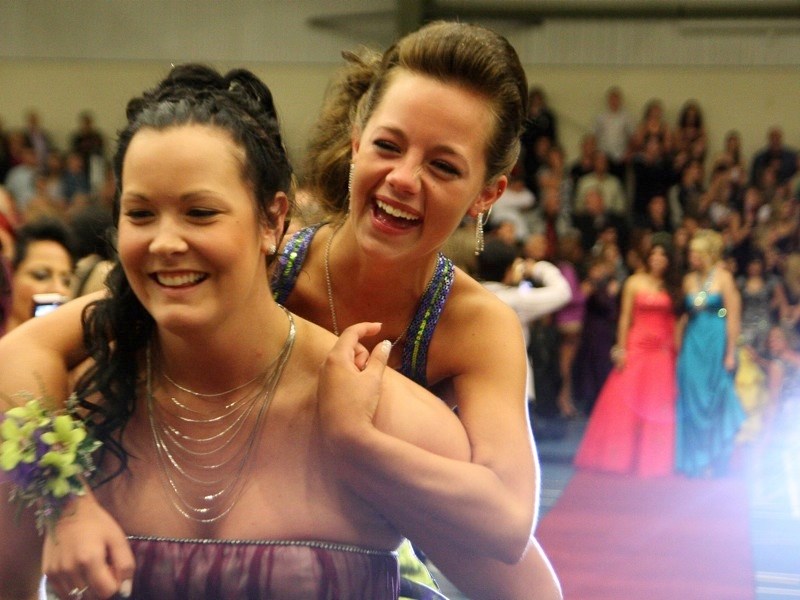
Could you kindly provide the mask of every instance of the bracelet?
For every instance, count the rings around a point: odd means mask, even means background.
[[[0,422],[0,469],[9,473],[13,484],[9,500],[23,508],[35,507],[36,526],[40,534],[54,526],[68,502],[75,497],[84,495],[87,491],[85,481],[95,469],[91,454],[102,444],[89,436],[84,421],[76,414],[77,398],[71,395],[64,410],[53,410],[46,408],[37,397],[24,393],[28,400],[25,404],[6,411]]]
[[[617,345],[613,345],[610,351],[610,355],[611,359],[615,361],[625,355],[625,349]]]

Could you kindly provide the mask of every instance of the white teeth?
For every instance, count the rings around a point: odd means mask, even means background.
[[[394,217],[400,218],[411,221],[415,221],[419,219],[411,214],[389,205],[379,200],[376,201],[379,208],[388,214]]]
[[[177,287],[197,282],[204,278],[203,273],[182,274],[176,275],[157,273],[156,278],[159,284],[169,287]]]

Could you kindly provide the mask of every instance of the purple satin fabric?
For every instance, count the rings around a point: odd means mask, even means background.
[[[319,542],[258,542],[213,540],[181,540],[133,537],[130,541],[137,565],[133,588],[133,598],[167,600],[190,599],[371,600],[397,600],[399,593],[399,579],[397,558],[394,552],[372,551],[344,545]]]

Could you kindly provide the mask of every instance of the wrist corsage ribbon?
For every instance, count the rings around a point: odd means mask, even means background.
[[[26,404],[7,410],[0,419],[0,469],[9,473],[13,484],[9,501],[18,504],[20,508],[35,507],[36,524],[40,533],[55,525],[70,499],[86,494],[87,486],[86,481],[94,469],[92,453],[102,444],[89,436],[85,424],[76,411],[77,399],[72,395],[63,410],[48,409],[39,398],[29,395]]]

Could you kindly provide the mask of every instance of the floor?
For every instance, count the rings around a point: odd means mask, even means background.
[[[754,566],[755,600],[783,600],[800,597],[800,399],[779,415],[779,426],[774,434],[757,447],[743,452],[739,467],[747,477],[750,493],[750,524]],[[571,461],[585,427],[585,419],[575,419],[559,425],[555,431],[552,423],[543,423],[543,435],[537,436],[537,444],[542,470],[541,517],[552,508],[572,475]],[[451,600],[471,600],[455,589],[433,566],[433,571],[442,588],[442,592]]]

